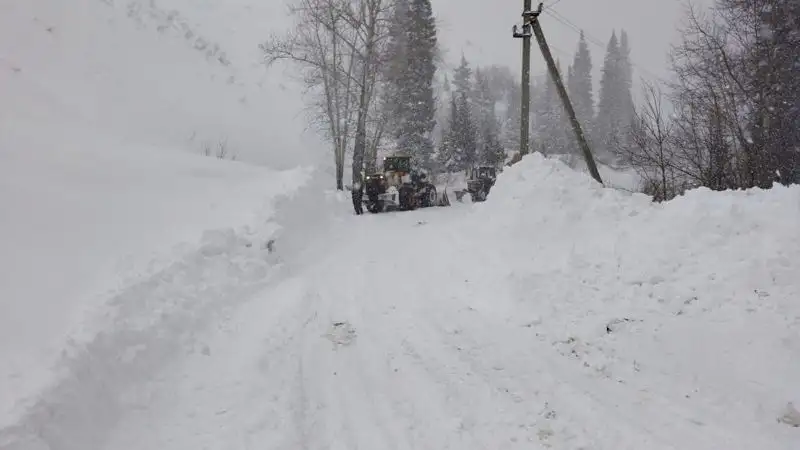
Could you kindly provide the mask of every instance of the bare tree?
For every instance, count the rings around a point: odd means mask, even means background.
[[[323,130],[332,144],[336,171],[336,185],[338,190],[343,190],[344,158],[349,145],[350,129],[355,111],[353,103],[353,86],[355,79],[357,61],[342,36],[347,30],[345,19],[341,13],[342,0],[299,0],[297,5],[290,7],[290,14],[296,18],[295,28],[284,36],[273,35],[268,42],[261,46],[268,66],[278,61],[286,60],[296,63],[301,69],[301,75],[309,94],[314,97],[311,105],[314,118],[324,125]]]
[[[800,38],[792,18],[800,14],[800,4],[795,0],[718,0],[706,15],[689,8],[682,41],[672,52],[673,68],[677,81],[672,87],[672,102],[676,108],[676,135],[681,163],[677,166],[698,184],[714,189],[745,188],[755,186],[768,188],[776,181],[787,183],[800,181],[800,149],[797,144],[800,139],[800,83],[797,76],[797,64],[800,59]]]
[[[747,78],[752,69],[737,52],[735,42],[747,38],[722,25],[722,20],[715,10],[710,18],[690,8],[688,14],[688,26],[684,31],[683,42],[672,52],[673,68],[677,81],[673,86],[673,103],[676,107],[676,126],[683,172],[698,184],[714,189],[723,189],[747,185],[747,173],[753,173],[753,168],[758,165],[752,142],[747,131],[746,112],[751,109],[753,94],[748,86]]]
[[[663,201],[668,200],[680,193],[680,186],[686,177],[681,176],[680,170],[674,147],[674,125],[664,108],[665,97],[659,86],[643,80],[642,84],[644,103],[635,113],[631,128],[629,145],[618,147],[619,155],[623,160],[637,171],[643,181],[645,192],[653,196],[655,201]]]
[[[336,169],[336,188],[343,190],[344,161],[348,149],[353,148],[353,182],[360,181],[370,123],[377,130],[381,129],[381,118],[372,111],[378,79],[382,46],[386,33],[385,17],[390,7],[389,0],[297,0],[298,4],[290,8],[290,12],[297,20],[293,29],[285,36],[274,36],[261,47],[268,65],[284,60],[295,63],[300,67],[303,81],[313,100],[310,106],[316,123],[323,125],[323,130],[332,143]],[[379,131],[374,131],[372,136],[381,136]]]
[[[352,173],[354,189],[360,190],[363,182],[362,175],[369,143],[368,128],[371,115],[374,127],[373,140],[373,145],[377,145],[388,118],[383,112],[374,107],[379,78],[381,74],[381,61],[385,54],[385,47],[388,37],[388,20],[391,10],[391,6],[387,0],[355,0],[349,2],[349,7],[345,12],[351,27],[355,30],[355,40],[351,45],[351,49],[358,57],[359,63],[360,79],[358,83],[358,102]],[[377,110],[376,114],[372,114],[373,109]]]

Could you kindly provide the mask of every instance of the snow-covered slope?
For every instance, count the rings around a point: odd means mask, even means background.
[[[306,183],[308,171],[294,167],[316,159],[317,149],[304,144],[302,121],[296,118],[300,97],[250,61],[243,63],[239,53],[229,53],[180,12],[157,1],[74,0],[29,0],[0,3],[0,429],[28,414],[31,406],[65,395],[77,395],[87,385],[69,383],[91,366],[78,362],[112,360],[121,356],[107,346],[119,339],[142,344],[147,331],[155,323],[174,323],[181,314],[195,314],[220,296],[239,292],[270,266],[263,246],[278,227],[272,219],[275,201]],[[261,168],[200,156],[203,145],[213,146],[227,140],[230,154],[271,167]],[[248,45],[257,52],[258,39]],[[208,273],[222,272],[212,281]]]
[[[0,204],[3,208],[0,223],[0,400],[0,425],[6,424],[16,399],[29,397],[51,381],[51,370],[68,338],[90,341],[98,328],[88,323],[98,308],[131,285],[196,251],[198,245],[219,245],[225,248],[227,233],[248,231],[243,226],[257,226],[250,231],[265,234],[257,241],[263,244],[276,225],[267,225],[274,199],[303,183],[307,176],[303,170],[279,172],[156,148],[131,145],[97,134],[88,137],[67,129],[48,128],[46,133],[36,134],[22,124],[11,124],[0,137]],[[156,298],[140,298],[156,311],[173,306],[174,299],[162,298],[155,292]],[[198,278],[197,283],[210,283]]]
[[[800,360],[799,334],[800,187],[720,193],[699,190],[661,206],[642,196],[599,187],[585,175],[533,154],[503,173],[486,203],[376,216],[342,216],[327,222],[306,219],[309,209],[320,208],[332,217],[349,207],[345,198],[299,196],[284,206],[280,221],[299,225],[276,255],[283,261],[282,275],[255,286],[248,296],[220,301],[225,314],[196,313],[188,322],[155,324],[146,338],[108,340],[104,349],[127,358],[82,360],[92,371],[72,385],[82,387],[87,396],[61,395],[36,407],[18,426],[0,434],[11,448],[115,449],[258,448],[356,448],[387,449],[448,448],[739,449],[792,450],[800,440],[800,429],[792,426],[799,398]],[[170,341],[170,363],[152,375],[154,349]],[[108,390],[86,380],[101,380]],[[213,272],[204,280],[220,280]]]
[[[226,140],[231,153],[242,159],[284,168],[315,158],[321,153],[314,137],[304,134],[301,99],[297,90],[276,71],[268,73],[258,62],[258,44],[268,36],[275,15],[263,9],[247,11],[247,2],[182,2],[155,0],[30,0],[0,3],[0,124],[9,118],[54,121],[69,120],[72,127],[82,124],[131,141],[144,142],[197,153],[207,144],[213,145]],[[194,14],[209,7],[225,5],[229,14],[235,13],[264,28],[235,40],[226,28],[231,22],[200,23],[176,5]]]

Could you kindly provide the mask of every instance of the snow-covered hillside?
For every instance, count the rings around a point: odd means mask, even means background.
[[[0,123],[6,128],[10,121],[31,121],[39,124],[68,122],[71,126],[98,129],[127,141],[154,144],[199,154],[205,145],[226,141],[231,153],[242,159],[284,168],[324,155],[315,139],[304,134],[301,99],[295,87],[285,81],[280,72],[267,73],[259,63],[258,44],[268,36],[281,7],[248,9],[255,1],[197,3],[160,0],[78,0],[67,2],[56,0],[31,0],[22,2],[3,2],[0,6]],[[209,17],[194,17],[209,9],[217,13],[238,14],[262,29],[240,36],[225,27],[233,22],[212,22]],[[60,141],[54,135],[53,146]]]
[[[242,47],[257,55],[259,40],[252,35],[232,53],[208,29],[164,1],[31,0],[0,3],[0,428],[13,422],[70,378],[71,352],[98,358],[97,350],[82,353],[84,344],[97,345],[98,330],[130,331],[140,325],[114,323],[117,312],[137,310],[149,319],[172,320],[192,302],[197,290],[225,289],[184,267],[190,261],[225,262],[246,238],[256,247],[249,259],[244,258],[241,267],[258,266],[264,244],[278,227],[271,221],[275,201],[305,183],[309,173],[297,165],[315,161],[321,154],[303,133],[299,95],[280,83],[280,74],[266,76],[255,55],[246,60]],[[199,156],[206,144],[214,151],[220,141],[227,141],[229,156],[270,166],[263,169]],[[152,281],[165,277],[198,277],[190,292]],[[246,14],[246,2],[229,5],[230,13]],[[246,284],[247,275],[233,275],[229,279]],[[271,20],[270,11],[256,11]]]
[[[152,308],[152,314],[173,308],[178,299],[163,298],[156,292],[149,292],[154,298],[122,299],[118,293],[185,258],[193,258],[199,244],[210,259],[230,249],[225,246],[241,238],[237,233],[245,233],[258,245],[265,244],[278,225],[265,223],[271,217],[273,200],[303,184],[307,176],[302,170],[280,172],[140,146],[121,146],[120,141],[92,135],[91,142],[98,146],[86,148],[86,137],[78,135],[74,145],[69,139],[59,144],[57,152],[45,150],[52,143],[45,134],[39,142],[11,134],[33,131],[16,127],[5,134],[0,152],[0,204],[3,212],[0,227],[0,380],[0,425],[6,424],[17,399],[26,399],[51,382],[51,371],[68,339],[90,341],[102,323],[92,324],[98,309],[111,299],[121,308],[136,307],[123,303],[140,301]],[[199,278],[195,281],[204,285],[210,282]],[[68,130],[58,135],[70,137]]]

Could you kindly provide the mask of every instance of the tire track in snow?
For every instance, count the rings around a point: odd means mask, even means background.
[[[312,398],[310,414],[314,416],[315,432],[311,437],[309,448],[335,448],[338,443],[346,448],[397,449],[418,448],[404,440],[405,434],[398,424],[405,421],[402,416],[398,417],[395,410],[380,401],[385,399],[386,392],[375,388],[374,370],[385,363],[385,354],[374,351],[373,339],[377,337],[365,320],[363,311],[347,288],[323,294],[317,290],[313,295],[317,300],[315,304],[316,319],[305,337],[306,343],[302,351],[302,364],[304,376],[304,390]],[[324,338],[332,324],[343,321],[354,326],[357,334],[355,340],[347,345],[339,345]],[[378,376],[387,376],[385,372]]]
[[[498,440],[490,438],[503,424],[489,416],[501,415],[503,408],[492,395],[490,386],[473,377],[456,358],[448,354],[430,331],[414,326],[417,318],[402,312],[402,305],[387,304],[378,296],[372,297],[364,293],[379,292],[381,286],[395,286],[394,272],[389,267],[363,266],[365,273],[362,281],[351,281],[349,266],[339,271],[331,264],[325,279],[349,281],[336,286],[324,286],[328,291],[322,296],[330,321],[346,318],[359,330],[358,342],[341,350],[348,355],[351,366],[342,366],[340,361],[328,362],[323,367],[335,367],[336,374],[346,379],[340,391],[351,401],[336,402],[336,413],[344,415],[344,420],[330,419],[333,428],[349,428],[353,422],[384,430],[382,440],[363,434],[356,438],[357,443],[374,448],[392,448],[392,442],[400,442],[399,448],[491,448]],[[364,399],[377,393],[383,394],[385,416],[377,419],[364,417],[363,412],[375,408]],[[348,261],[363,256],[363,249],[357,248],[337,255],[338,259]],[[404,429],[391,433],[386,432],[387,417],[392,417],[391,423],[404,422]],[[413,283],[400,283],[408,295],[424,295],[411,288]],[[473,432],[473,427],[482,427],[482,433]],[[338,435],[332,435],[328,442],[336,442]],[[313,353],[322,355],[323,360],[326,354],[321,350]],[[403,252],[396,257],[402,260],[407,253]],[[355,374],[348,367],[359,368]],[[341,436],[352,436],[343,430]],[[398,441],[397,435],[406,436]]]
[[[64,376],[57,383],[33,401],[27,413],[18,424],[0,431],[0,450],[13,450],[45,448],[52,450],[84,450],[103,449],[110,430],[131,411],[146,409],[150,394],[149,380],[155,378],[178,357],[199,351],[195,333],[225,315],[228,309],[245,300],[270,282],[271,268],[267,253],[252,243],[253,237],[223,230],[207,233],[201,247],[170,266],[120,291],[109,303],[116,313],[113,326],[95,336],[89,343],[70,354],[65,353],[59,368]]]
[[[150,448],[255,448],[263,444],[268,448],[295,449],[299,430],[290,428],[288,435],[284,429],[291,421],[287,417],[296,405],[296,348],[301,345],[302,329],[309,317],[305,315],[308,303],[303,295],[304,286],[301,280],[289,279],[268,290],[262,290],[231,317],[227,328],[201,336],[210,351],[206,354],[191,355],[164,374],[153,388],[147,408],[130,413],[126,420],[114,432],[108,448],[120,450]]]

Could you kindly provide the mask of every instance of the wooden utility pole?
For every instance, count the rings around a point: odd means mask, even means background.
[[[569,117],[574,132],[581,148],[586,163],[592,177],[601,184],[603,183],[596,164],[583,131],[577,118],[575,112],[553,58],[538,19],[543,9],[543,4],[540,3],[537,10],[533,11],[529,8],[523,13],[524,23],[523,27],[528,26],[533,29],[533,33],[537,40],[538,44],[547,64],[550,75],[556,87],[565,110]]]
[[[531,25],[524,21],[522,28],[522,32],[518,32],[516,24],[513,29],[513,38],[523,39],[522,62],[522,96],[520,126],[520,155],[523,156],[529,153],[530,112],[530,74],[531,32]],[[524,8],[522,16],[525,18],[532,8],[532,0],[524,0]]]

